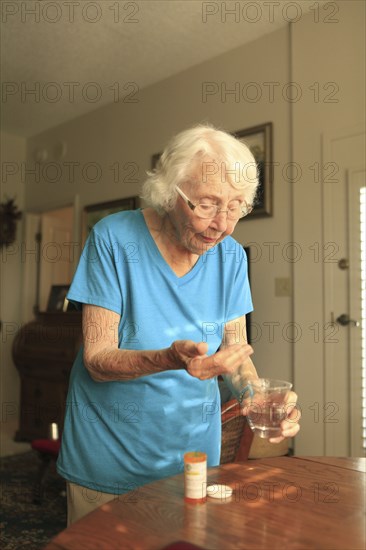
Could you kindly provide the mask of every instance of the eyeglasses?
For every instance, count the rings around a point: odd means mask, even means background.
[[[177,185],[175,188],[178,193],[186,203],[191,210],[200,218],[205,219],[211,219],[217,216],[221,212],[227,212],[227,218],[231,220],[237,220],[244,217],[250,213],[253,208],[244,201],[233,205],[226,210],[222,209],[218,206],[213,204],[193,204],[190,200]]]

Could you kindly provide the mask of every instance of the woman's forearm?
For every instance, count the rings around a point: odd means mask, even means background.
[[[117,313],[98,306],[84,304],[82,312],[83,316],[83,339],[84,347],[83,356],[84,364],[93,379],[100,382],[129,380],[143,376],[182,367],[178,365],[172,348],[157,350],[136,350],[118,349],[119,338],[118,329],[120,317]]]
[[[127,350],[111,348],[106,348],[91,355],[84,348],[84,364],[94,381],[100,382],[129,380],[167,370],[171,370],[180,367],[175,366],[173,357],[170,348],[159,350]]]

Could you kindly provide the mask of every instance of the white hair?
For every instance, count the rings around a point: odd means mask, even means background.
[[[192,178],[193,172],[197,173],[197,165],[201,162],[202,177],[200,182],[205,182],[210,175],[222,174],[222,181],[228,181],[234,187],[244,191],[245,199],[248,204],[253,204],[259,182],[257,165],[254,157],[250,150],[242,141],[223,131],[217,129],[210,125],[197,125],[180,133],[173,137],[164,150],[153,170],[147,173],[148,177],[143,184],[141,198],[161,214],[170,210],[174,207],[178,195],[175,188],[188,179]]]

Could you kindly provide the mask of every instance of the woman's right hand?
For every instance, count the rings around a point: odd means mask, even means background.
[[[169,358],[173,368],[182,369],[186,369],[190,375],[201,380],[206,380],[220,375],[231,374],[243,364],[253,352],[252,346],[245,344],[234,344],[224,348],[212,355],[207,356],[208,346],[205,342],[196,343],[190,340],[178,340],[173,343],[168,350]]]

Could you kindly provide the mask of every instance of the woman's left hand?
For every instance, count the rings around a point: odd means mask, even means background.
[[[288,395],[284,403],[284,406],[286,410],[287,416],[281,423],[281,435],[273,438],[269,438],[269,442],[274,443],[280,443],[286,438],[294,437],[299,432],[300,428],[299,421],[301,417],[301,413],[300,409],[296,406],[298,397],[296,393],[291,391]],[[247,416],[249,412],[251,402],[250,398],[245,398],[241,403],[241,410],[243,415]]]
[[[296,407],[298,397],[295,392],[289,392],[285,403],[287,415],[287,418],[281,422],[281,436],[268,439],[272,443],[279,443],[286,438],[294,437],[299,432],[300,428],[299,421],[301,417],[300,409]]]

